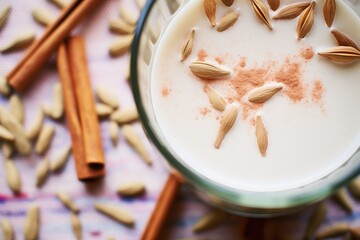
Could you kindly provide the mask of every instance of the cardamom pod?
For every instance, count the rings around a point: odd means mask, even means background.
[[[213,87],[209,86],[207,89],[207,93],[209,100],[209,101],[213,107],[215,109],[219,111],[224,111],[226,106],[226,102],[224,98],[217,92],[215,90]]]
[[[0,76],[0,93],[5,96],[6,96],[6,97],[10,95],[11,91],[11,89],[8,83],[6,78],[2,76]]]
[[[194,224],[192,228],[193,232],[201,232],[206,230],[211,229],[222,224],[227,220],[228,216],[228,214],[224,212],[220,211],[213,211],[215,212],[211,212],[202,217]]]
[[[44,158],[38,165],[36,168],[36,185],[37,187],[41,187],[45,182],[49,174],[50,166],[49,167],[49,162],[47,158]]]
[[[110,19],[109,26],[110,30],[116,33],[123,34],[133,34],[135,30],[135,26],[133,25],[128,24],[128,23],[121,19],[112,19],[111,21]]]
[[[34,121],[30,126],[27,132],[26,133],[27,138],[31,140],[36,139],[38,136],[44,123],[44,118],[45,118],[44,114],[42,110],[39,110],[36,116]]]
[[[67,193],[63,192],[57,192],[56,194],[57,198],[61,201],[63,205],[74,213],[79,213],[80,211],[79,207],[78,207]]]
[[[45,126],[44,124],[39,134],[35,147],[35,152],[38,154],[42,155],[46,151],[50,144],[54,135],[55,131],[54,126],[50,125],[51,124],[46,124]]]
[[[358,198],[356,199],[360,199],[360,177],[358,177],[356,178],[349,183],[348,186],[349,190],[353,197]]]
[[[267,25],[270,30],[272,30],[273,29],[270,18],[270,14],[268,9],[264,3],[260,0],[250,0],[252,7],[255,13],[259,19]]]
[[[22,183],[21,182],[20,174],[16,166],[12,160],[8,159],[5,158],[4,160],[5,168],[7,183],[9,187],[13,192],[17,194],[21,192]]]
[[[52,24],[56,21],[56,18],[54,14],[49,12],[48,10],[41,8],[37,8],[32,11],[32,15],[35,21],[42,25],[47,26],[48,26]]]
[[[2,152],[5,159],[7,159],[11,158],[12,155],[14,151],[14,148],[12,144],[8,142],[3,142],[2,145]]]
[[[81,223],[79,218],[76,214],[72,213],[71,214],[71,219],[70,217],[73,232],[77,240],[81,240],[82,238],[82,228]]]
[[[299,2],[301,3],[296,3],[288,5],[281,9],[281,10],[272,18],[276,20],[291,19],[298,17],[310,4],[309,2]]]
[[[238,19],[240,14],[237,12],[230,12],[222,18],[220,22],[217,26],[217,30],[218,32],[222,32],[226,30],[235,24]]]
[[[26,137],[25,132],[22,126],[18,120],[10,113],[5,110],[1,105],[0,108],[0,124],[10,131],[14,136],[15,137],[14,141],[14,145],[17,151],[21,154],[25,156],[29,155],[31,151],[31,146],[29,141]]]
[[[109,204],[99,203],[95,203],[94,206],[96,210],[110,217],[119,222],[130,226],[134,224],[134,219],[132,215],[124,209],[118,206],[113,205]]]
[[[227,134],[233,126],[235,122],[238,115],[238,107],[234,105],[231,105],[228,110],[226,110],[220,122],[220,126],[217,135],[214,145],[214,147],[218,149],[220,147],[223,140]]]
[[[142,158],[147,164],[151,165],[152,163],[152,161],[148,152],[141,138],[135,129],[130,125],[124,125],[122,128],[123,135],[125,139],[134,149]]]
[[[25,114],[24,105],[22,101],[18,95],[16,94],[14,94],[10,96],[9,103],[9,110],[12,115],[17,118],[20,123],[23,124],[24,122],[24,118]]]
[[[113,121],[111,121],[109,127],[110,138],[112,142],[113,146],[117,146],[119,138],[119,127],[117,123]]]
[[[328,50],[321,52],[318,53],[318,55],[325,57],[337,63],[341,63],[346,64],[351,63],[356,60],[360,59],[360,51],[355,48],[348,46],[337,46],[339,47],[334,47]]]
[[[117,122],[119,124],[125,124],[133,122],[137,120],[139,116],[136,108],[135,106],[133,107],[126,108],[124,109],[120,109],[112,113],[109,120]]]
[[[256,119],[255,124],[257,141],[259,150],[263,158],[264,156],[265,158],[268,145],[268,139],[267,132],[262,121],[262,120],[261,116],[256,116]]]
[[[105,104],[113,108],[113,109],[117,109],[119,106],[118,101],[115,95],[113,94],[105,88],[100,86],[98,86],[95,88],[95,92],[100,101]]]
[[[123,196],[130,197],[140,195],[144,193],[145,191],[145,187],[144,183],[138,181],[134,181],[132,182],[128,182],[121,185],[119,187],[117,191],[117,193]]]
[[[122,3],[119,8],[119,13],[122,19],[129,24],[135,26],[137,22],[139,17],[139,15],[124,5]]]
[[[268,86],[263,86],[255,89],[250,93],[248,98],[249,102],[256,103],[263,103],[267,101],[272,98],[275,94],[281,90],[282,90],[283,86],[281,85],[266,85]]]
[[[336,223],[326,228],[321,231],[316,235],[316,239],[326,239],[334,237],[336,237],[344,235],[350,230],[350,226],[346,223]]]
[[[190,69],[193,74],[200,78],[207,79],[216,79],[225,77],[229,75],[230,75],[231,71],[222,67],[206,62],[200,61],[194,61],[196,62],[192,62],[189,66]]]
[[[40,210],[37,204],[31,204],[29,208],[25,219],[24,232],[24,239],[27,240],[37,240],[39,235],[40,227]]]
[[[119,56],[122,55],[127,52],[132,43],[133,39],[133,35],[131,34],[127,35],[125,35],[120,37],[117,39],[110,45],[109,50],[109,54],[113,57]]]
[[[12,6],[8,5],[6,6],[1,10],[0,11],[0,29],[2,29],[6,23],[11,11],[11,7]]]
[[[327,207],[325,203],[323,203],[318,206],[318,207],[313,213],[310,218],[307,224],[306,230],[305,231],[303,240],[304,239],[312,239],[317,230],[326,217],[327,211]]]
[[[105,104],[97,103],[95,106],[95,110],[98,116],[98,117],[103,118],[107,117],[113,112],[113,108]]]
[[[0,139],[7,141],[14,141],[15,138],[13,134],[7,130],[7,129],[0,125]]]
[[[62,170],[65,166],[68,161],[68,160],[70,156],[71,150],[71,146],[68,146],[59,152],[55,158],[50,162],[50,170],[53,172],[58,172],[62,171]]]
[[[310,31],[313,25],[314,21],[314,15],[315,2],[312,2],[300,15],[297,26],[297,31],[298,39],[301,39],[305,37]]]
[[[33,32],[27,32],[20,35],[19,35],[13,40],[6,45],[4,47],[0,48],[0,52],[2,53],[6,53],[22,49],[29,46],[35,39],[35,33]]]
[[[334,0],[325,0],[323,8],[323,13],[324,19],[328,27],[331,27],[335,17],[336,9],[336,1]]]
[[[350,199],[344,188],[338,190],[333,196],[336,201],[342,208],[351,213],[353,211],[353,207]]]
[[[187,39],[185,43],[182,48],[181,53],[181,62],[182,62],[191,54],[193,47],[194,40],[195,34],[195,29],[192,29],[192,30]]]
[[[14,231],[12,226],[9,220],[7,219],[1,219],[1,222],[0,220],[3,236],[2,240],[14,240]]]

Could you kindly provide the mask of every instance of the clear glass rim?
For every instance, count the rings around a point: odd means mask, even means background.
[[[195,173],[175,157],[171,153],[160,141],[152,126],[151,121],[146,112],[141,95],[138,79],[138,66],[137,57],[139,53],[140,41],[148,18],[157,0],[148,0],[141,13],[134,35],[134,39],[132,44],[130,65],[131,81],[131,86],[134,98],[143,128],[147,136],[157,149],[172,167],[185,177],[187,181],[196,187],[201,191],[212,196],[217,197],[226,202],[233,204],[256,209],[281,209],[292,208],[313,203],[318,201],[328,196],[344,185],[353,178],[360,172],[360,163],[346,173],[326,185],[311,186],[306,192],[300,191],[296,191],[297,188],[283,191],[273,192],[254,192],[244,191],[237,189],[233,189],[215,182]],[[325,178],[337,171],[340,167],[324,178]],[[359,153],[359,149],[353,154]],[[305,188],[309,185],[306,185],[300,188]]]

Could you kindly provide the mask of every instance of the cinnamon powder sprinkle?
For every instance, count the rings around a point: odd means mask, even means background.
[[[202,49],[200,50],[199,50],[197,55],[198,57],[198,61],[205,61],[208,56],[207,52],[203,49]]]
[[[207,107],[203,107],[199,109],[200,113],[202,116],[206,116],[207,114],[211,112],[211,110]]]
[[[314,55],[314,51],[312,47],[306,47],[308,48],[304,48],[300,51],[302,52],[300,53],[303,58],[307,60],[308,60],[312,59]]]
[[[224,58],[220,56],[216,56],[218,57],[215,57],[215,61],[219,63],[220,64],[224,64]]]
[[[167,87],[165,86],[164,85],[161,91],[161,95],[164,97],[167,97],[169,94],[171,90]]]
[[[320,80],[316,80],[313,85],[313,88],[311,93],[311,97],[314,102],[318,103],[322,101],[324,93],[324,88],[322,82]]]

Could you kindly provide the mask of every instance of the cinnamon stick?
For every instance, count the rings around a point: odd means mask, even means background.
[[[76,0],[73,4],[68,7],[54,24],[48,28],[44,36],[31,47],[17,66],[7,76],[8,82],[16,91],[20,92],[26,90],[44,64],[47,62],[51,55],[60,45],[68,35],[73,28],[79,23],[81,19],[90,14],[100,3],[105,2],[104,0],[85,0],[87,1]]]
[[[161,229],[163,224],[166,219],[168,213],[178,191],[180,183],[176,175],[171,173],[168,178],[163,189],[161,194],[157,202],[154,210],[142,235],[141,240],[149,240],[158,239]]]
[[[84,40],[81,36],[70,37],[68,44],[68,50],[71,73],[80,118],[80,122],[82,129],[82,135],[84,143],[86,159],[87,164],[99,167],[103,167],[105,163],[102,143],[101,140],[99,123],[95,107],[95,102],[90,80],[89,72],[87,66],[87,60]]]
[[[79,118],[79,114],[76,101],[74,89],[72,82],[70,69],[67,51],[65,44],[62,44],[58,50],[57,61],[57,66],[60,78],[62,85],[65,106],[66,118],[72,141],[72,150],[74,157],[76,168],[77,175],[79,180],[90,180],[99,177],[103,176],[105,172],[103,168],[99,169],[94,169],[89,166],[86,161],[86,157],[85,153],[84,144],[82,137],[82,131]]]

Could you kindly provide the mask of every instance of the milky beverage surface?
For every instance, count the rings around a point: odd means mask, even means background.
[[[256,17],[248,1],[236,0],[230,9],[217,0],[217,22],[229,11],[239,11],[240,17],[233,27],[220,33],[211,27],[204,13],[202,0],[192,0],[177,13],[160,40],[152,66],[151,85],[152,102],[158,123],[169,146],[179,157],[181,161],[195,172],[217,183],[234,188],[251,191],[279,191],[299,187],[315,181],[327,175],[343,164],[356,150],[360,145],[360,109],[357,105],[360,101],[360,61],[347,65],[337,64],[316,54],[321,51],[338,45],[325,24],[322,11],[323,1],[316,2],[314,27],[303,40],[297,40],[296,27],[298,18],[290,20],[272,20],[273,28],[272,32]],[[228,108],[232,104],[239,105],[239,114],[234,125],[226,136],[219,149],[214,148],[214,143],[223,113],[214,109],[209,102],[206,89],[209,85],[226,98]],[[333,27],[347,34],[356,42],[360,42],[360,19],[342,2],[337,0],[337,10]],[[222,65],[232,70],[231,76],[217,81],[202,80],[192,74],[188,67],[190,63],[199,59]],[[271,99],[262,105],[250,104],[247,99],[248,93],[251,89],[273,82],[280,82],[284,88]],[[260,114],[268,134],[268,148],[265,158],[259,152],[255,133],[254,117]],[[193,51],[184,62],[180,62],[181,49],[192,28],[196,29]],[[281,1],[280,8],[291,2]]]

